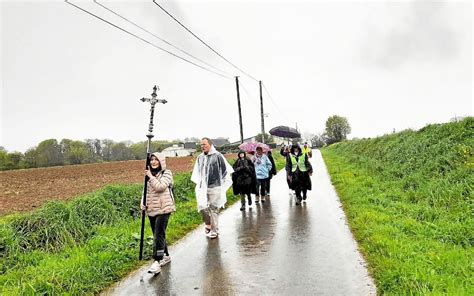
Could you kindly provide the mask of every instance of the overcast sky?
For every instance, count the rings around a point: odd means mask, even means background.
[[[429,123],[447,122],[454,116],[473,115],[472,80],[472,24],[473,8],[471,2],[389,1],[344,1],[193,1],[157,1],[179,20],[236,66],[265,84],[273,99],[264,92],[265,124],[266,131],[277,125],[297,125],[302,132],[319,133],[323,131],[326,119],[335,114],[346,117],[352,128],[351,137],[372,137],[409,128],[419,128]],[[193,66],[121,31],[61,1],[3,1],[1,5],[1,120],[0,145],[11,151],[25,151],[47,138],[82,140],[89,138],[140,141],[146,140],[149,117],[149,104],[138,100],[144,96],[149,97],[155,84],[159,85],[158,97],[168,100],[167,105],[158,105],[155,114],[155,139],[175,139],[187,137],[227,137],[232,141],[240,140],[235,82]],[[244,137],[255,135],[261,130],[258,83],[228,64],[184,30],[151,1],[103,1],[98,2],[211,65],[241,79],[241,97]],[[184,55],[157,39],[129,24],[93,2],[76,0],[72,2],[148,40],[179,55]]]

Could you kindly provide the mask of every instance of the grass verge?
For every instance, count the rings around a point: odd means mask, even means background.
[[[0,295],[49,295],[60,294],[81,295],[96,294],[145,262],[138,260],[138,253],[140,221],[138,205],[142,189],[142,185],[112,185],[93,193],[79,197],[67,203],[61,202],[50,202],[34,213],[7,216],[0,219]],[[175,175],[177,202],[177,212],[171,216],[166,239],[171,245],[201,223],[201,217],[197,211],[194,193],[194,185],[190,180],[190,173]],[[145,258],[151,258],[152,244],[151,232],[147,221],[146,233]],[[228,192],[228,203],[231,204],[238,199]]]
[[[342,201],[350,226],[369,265],[370,270],[374,277],[380,294],[395,295],[474,295],[474,231],[473,205],[474,173],[474,118],[468,118],[460,122],[428,126],[418,131],[407,131],[377,138],[352,141],[332,145],[321,150],[332,180]]]

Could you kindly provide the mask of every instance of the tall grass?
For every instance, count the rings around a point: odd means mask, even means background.
[[[444,124],[430,125],[418,131],[406,131],[373,139],[356,140],[332,145],[322,150],[323,156],[347,214],[350,225],[374,276],[380,294],[409,295],[443,294],[458,295],[474,295],[474,248],[473,190],[474,186],[474,118],[467,118],[461,122]]]
[[[138,260],[138,233],[140,228],[139,207],[142,185],[112,185],[93,193],[79,197],[67,203],[58,201],[50,202],[36,212],[3,217],[0,221],[0,295],[42,295],[63,294],[80,295],[97,293],[143,263]],[[172,244],[201,223],[201,218],[196,209],[193,184],[190,180],[190,173],[175,175],[175,188],[177,211],[170,218],[167,235],[168,242]],[[147,224],[146,233],[145,258],[150,258],[152,244],[151,231]],[[228,192],[228,201],[233,204],[237,198]]]

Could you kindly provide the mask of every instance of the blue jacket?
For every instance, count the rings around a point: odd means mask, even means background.
[[[260,157],[256,154],[257,155],[253,156],[252,161],[253,162],[255,166],[255,170],[257,179],[265,179],[269,177],[269,173],[272,168],[272,165],[268,157],[264,154]]]

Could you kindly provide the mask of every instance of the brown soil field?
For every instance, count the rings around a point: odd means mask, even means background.
[[[68,200],[78,195],[94,191],[110,184],[131,184],[144,182],[144,160],[114,162],[43,168],[17,170],[0,172],[0,216],[16,212],[22,212],[34,210],[50,200]],[[179,158],[167,158],[167,167],[172,170],[174,174],[182,172],[191,172],[194,162],[194,158],[190,157],[183,157]],[[237,156],[234,154],[227,154],[226,158],[231,159]]]

